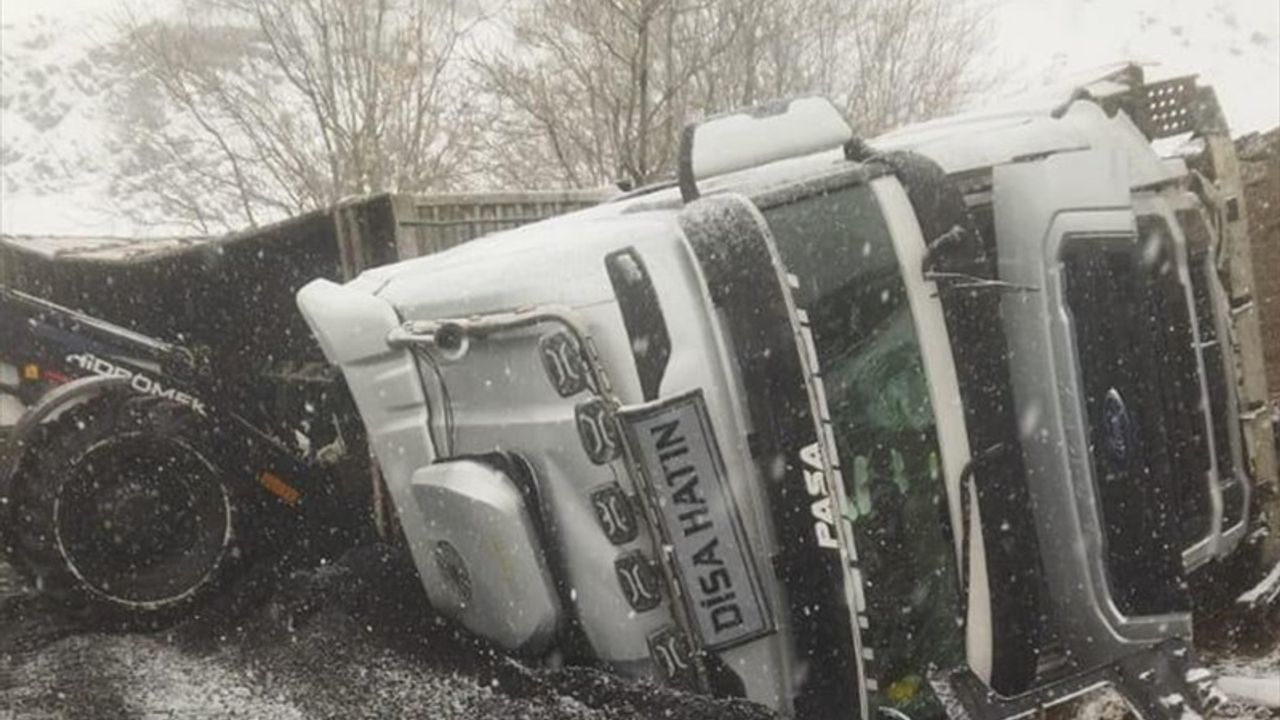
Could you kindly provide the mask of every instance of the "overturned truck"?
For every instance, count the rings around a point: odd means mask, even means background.
[[[537,659],[597,662],[620,673],[761,703],[797,717],[1019,717],[1109,683],[1144,717],[1177,717],[1210,704],[1212,682],[1194,658],[1187,574],[1237,551],[1249,513],[1249,472],[1275,473],[1269,444],[1244,449],[1231,312],[1212,257],[1224,226],[1209,222],[1190,171],[1156,156],[1136,117],[1173,108],[1168,91],[1130,67],[1047,107],[933,125],[862,143],[823,101],[799,100],[715,118],[685,131],[678,180],[580,213],[479,240],[440,255],[373,269],[344,285],[318,280],[299,292],[298,303],[330,361],[342,369],[428,595],[436,608],[506,649]],[[990,135],[975,145],[972,121]]]
[[[1142,717],[1178,717],[1211,702],[1211,680],[1195,661],[1187,580],[1238,554],[1258,520],[1249,488],[1274,480],[1266,413],[1257,413],[1247,387],[1249,311],[1218,258],[1231,231],[1229,175],[1200,177],[1153,154],[1153,111],[1197,110],[1194,82],[1176,94],[1127,67],[1076,93],[1022,109],[937,123],[862,142],[823,100],[798,100],[713,119],[685,131],[677,182],[406,261],[401,229],[435,223],[359,204],[264,231],[302,243],[277,257],[256,235],[173,257],[198,273],[126,329],[8,288],[0,292],[0,331],[24,341],[0,347],[0,359],[22,370],[14,389],[31,401],[0,470],[7,554],[49,591],[115,614],[157,619],[185,610],[266,545],[375,512],[384,489],[432,604],[483,638],[538,663],[581,662],[714,695],[743,697],[797,717],[1020,717],[1104,685],[1115,686]],[[69,306],[113,284],[89,274],[56,301]],[[303,277],[323,276],[297,293],[301,316],[281,302]],[[260,281],[257,293],[229,293],[247,275]],[[148,266],[157,285],[173,275],[171,266]],[[1219,141],[1226,127],[1188,126]]]

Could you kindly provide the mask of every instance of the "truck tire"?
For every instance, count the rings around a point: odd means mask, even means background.
[[[200,417],[188,407],[160,397],[113,391],[94,398],[41,425],[29,440],[9,490],[7,545],[15,563],[41,591],[97,619],[152,626],[176,617],[215,591],[237,559],[238,518],[229,474],[218,466]]]

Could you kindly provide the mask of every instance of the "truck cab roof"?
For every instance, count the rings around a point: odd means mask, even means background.
[[[1159,157],[1152,149],[1150,141],[1127,114],[1119,111],[1110,116],[1093,99],[1079,99],[1057,109],[1025,104],[1008,111],[948,118],[894,130],[868,142],[879,151],[911,150],[925,155],[938,162],[950,175],[981,171],[995,166],[1058,153],[1104,148],[1123,149],[1129,162],[1131,187],[1137,188],[1177,181],[1187,176],[1186,164],[1179,160],[1169,162]]]

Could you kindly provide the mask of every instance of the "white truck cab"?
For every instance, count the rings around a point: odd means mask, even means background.
[[[330,361],[341,368],[362,417],[425,588],[435,608],[503,648],[533,658],[597,663],[622,674],[750,700],[801,718],[1021,717],[1100,685],[1115,684],[1143,717],[1171,717],[1205,702],[1208,675],[1195,668],[1185,594],[1153,592],[1136,616],[1123,613],[1125,598],[1101,580],[1113,559],[1089,533],[1103,524],[1110,496],[1089,494],[1082,480],[1084,409],[1063,407],[1059,376],[1029,374],[1061,358],[1062,328],[1041,318],[1046,297],[1062,298],[1060,278],[1037,256],[1018,259],[1026,274],[1004,275],[965,205],[964,195],[938,164],[911,153],[862,157],[850,130],[828,104],[807,98],[731,114],[686,130],[677,185],[632,194],[602,206],[473,241],[442,253],[369,270],[345,286],[318,279],[299,292],[298,303]],[[1128,187],[1103,156],[1089,155],[1065,193],[1016,210],[1007,222],[1055,224],[1054,238],[1131,235]],[[1176,549],[1134,544],[1135,562],[1153,587],[1176,588],[1183,574]],[[1069,452],[1054,451],[1031,426],[1070,438]],[[1151,529],[1174,534],[1173,516],[1159,516]],[[1052,213],[1052,201],[1082,212]]]

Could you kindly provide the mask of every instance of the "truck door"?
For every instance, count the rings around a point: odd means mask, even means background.
[[[1163,362],[1142,250],[1136,234],[1126,159],[1115,151],[1089,150],[996,167],[992,177],[1000,278],[1025,290],[1004,296],[1001,309],[1010,349],[1010,367],[1033,508],[1041,540],[1040,551],[1052,599],[1051,620],[1069,654],[1086,667],[1105,664],[1170,637],[1190,635],[1189,601],[1183,583],[1174,471],[1159,382]]]

